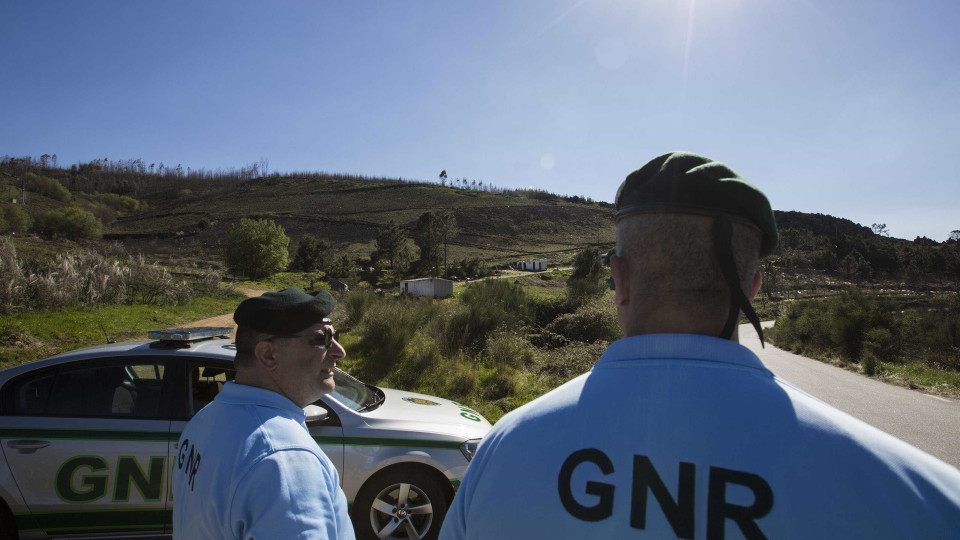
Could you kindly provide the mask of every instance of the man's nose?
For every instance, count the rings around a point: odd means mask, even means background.
[[[332,357],[336,359],[344,358],[346,355],[345,350],[339,342],[335,339],[333,339],[330,344],[327,350],[327,354]]]

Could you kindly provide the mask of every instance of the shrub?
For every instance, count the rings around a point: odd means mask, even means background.
[[[561,315],[544,328],[549,332],[563,336],[572,341],[588,343],[613,341],[622,337],[617,316],[613,303],[600,298],[582,306],[573,313]]]
[[[527,339],[512,332],[505,331],[492,334],[488,337],[485,349],[482,356],[483,363],[497,368],[504,367],[512,367],[516,368],[532,365],[536,359],[536,350]]]
[[[69,206],[52,210],[43,215],[41,230],[49,238],[86,239],[99,239],[102,233],[102,223],[89,211],[73,206]]]
[[[232,227],[228,238],[225,253],[226,262],[231,272],[255,279],[262,279],[287,268],[289,239],[281,226],[270,220],[258,220],[242,219],[239,223]]]
[[[83,251],[76,254],[59,254],[53,259],[42,264],[29,277],[30,289],[29,293],[32,305],[40,309],[54,309],[71,305],[114,304],[122,302],[125,297],[125,279],[127,270],[116,262],[108,261],[94,251]]]
[[[377,381],[389,374],[395,365],[402,360],[407,345],[424,322],[432,318],[440,307],[413,300],[399,300],[372,304],[364,315],[358,329],[361,336],[357,346],[365,360],[360,366],[360,378]]]
[[[129,214],[139,211],[141,203],[136,199],[125,195],[121,195],[113,193],[97,193],[88,196],[90,199],[105,205],[120,213]]]
[[[13,243],[8,237],[0,237],[0,311],[5,313],[13,311],[25,301],[26,285],[24,274]]]
[[[369,291],[352,291],[345,296],[342,302],[344,319],[341,324],[346,327],[352,327],[360,322],[369,309],[373,306],[382,301],[377,295]]]
[[[5,204],[0,207],[0,221],[3,221],[3,225],[0,225],[0,233],[5,232],[25,232],[32,226],[33,220],[29,213],[23,209],[22,205],[14,204]]]
[[[178,305],[190,299],[193,295],[193,291],[181,280],[177,280],[164,269],[155,264],[148,264],[143,256],[140,255],[130,261],[129,272],[127,287],[130,301],[134,303],[149,304]]]
[[[499,328],[518,328],[530,324],[533,319],[532,305],[521,286],[512,284],[505,280],[488,280],[469,285],[460,297],[461,305],[449,320],[443,334],[446,339],[445,346],[447,352],[453,352],[461,349],[476,352],[485,344],[487,336]]]
[[[27,173],[28,185],[30,190],[55,200],[62,202],[68,202],[72,198],[70,191],[66,188],[58,181],[54,179],[46,177],[40,177],[32,173]]]

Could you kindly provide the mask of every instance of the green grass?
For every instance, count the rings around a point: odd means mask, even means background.
[[[72,307],[54,311],[43,311],[6,315],[0,322],[0,369],[56,354],[84,347],[105,343],[108,338],[117,341],[146,339],[148,331],[171,327],[221,314],[232,312],[243,298],[237,296],[216,298],[204,297],[196,298],[177,306],[137,305],[116,305],[96,307]]]
[[[323,278],[321,273],[282,272],[261,280],[240,280],[232,282],[235,286],[274,291],[290,287],[295,287],[307,290],[329,290],[329,286]]]

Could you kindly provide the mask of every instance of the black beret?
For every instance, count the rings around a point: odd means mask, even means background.
[[[268,334],[292,334],[312,326],[327,317],[334,310],[335,300],[331,294],[324,290],[309,293],[297,288],[287,288],[277,292],[268,292],[258,297],[249,298],[240,303],[233,316],[235,322],[240,326]]]
[[[683,152],[673,152],[658,157],[628,175],[618,190],[615,203],[617,221],[627,215],[638,213],[687,213],[714,216],[725,214],[735,220],[758,227],[762,234],[760,256],[764,257],[774,252],[779,241],[774,215],[769,202],[763,192],[742,178],[724,164],[699,155]]]

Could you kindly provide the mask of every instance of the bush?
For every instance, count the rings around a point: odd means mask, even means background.
[[[281,226],[270,220],[258,220],[242,219],[239,223],[232,227],[230,231],[225,252],[225,260],[231,272],[254,279],[262,279],[287,268],[289,239]]]
[[[396,364],[403,360],[406,347],[423,324],[433,318],[440,308],[432,304],[407,299],[394,301],[385,301],[371,304],[363,316],[358,328],[360,339],[357,346],[365,361],[359,366],[359,378],[377,382],[391,372]]]
[[[88,196],[90,199],[105,205],[120,213],[131,214],[139,210],[141,203],[136,199],[128,196],[111,193],[97,193]]]
[[[69,206],[52,210],[44,214],[41,227],[43,234],[51,238],[82,239],[100,239],[102,232],[102,223],[89,211],[73,206]]]
[[[344,307],[342,311],[344,318],[341,324],[346,327],[350,328],[358,324],[367,312],[370,309],[380,301],[380,298],[375,294],[369,291],[351,291],[345,297],[341,304]]]
[[[14,204],[5,204],[0,207],[0,219],[3,223],[0,227],[0,233],[9,232],[25,232],[33,225],[33,220],[29,213],[23,209],[22,205]]]
[[[116,262],[108,261],[94,251],[82,251],[76,254],[59,254],[53,259],[42,264],[29,277],[29,294],[32,305],[39,309],[54,309],[72,305],[115,304],[122,302],[125,297],[125,281],[127,270]]]
[[[447,353],[451,353],[462,349],[477,353],[485,343],[489,334],[500,328],[520,328],[533,322],[533,306],[520,285],[512,284],[505,280],[488,280],[469,285],[460,296],[461,305],[449,320],[443,334],[446,339],[444,345]]]
[[[46,177],[40,177],[32,173],[27,173],[28,185],[30,190],[55,200],[62,202],[68,202],[72,198],[70,191],[66,188],[58,181],[54,179]]]
[[[483,363],[497,369],[505,367],[517,368],[532,365],[536,360],[536,350],[528,340],[521,336],[511,332],[507,331],[492,334],[487,338],[486,348],[483,352],[482,359]]]
[[[572,341],[587,343],[615,341],[621,337],[621,332],[615,307],[612,302],[600,298],[582,306],[573,313],[561,315],[544,329],[551,333],[561,335]]]
[[[20,262],[13,243],[8,237],[0,237],[0,313],[7,313],[13,311],[26,300],[26,283]]]
[[[130,301],[134,303],[149,304],[178,305],[193,297],[193,290],[181,280],[177,280],[164,269],[155,264],[148,264],[141,254],[130,261],[129,272],[127,283],[128,292]]]

